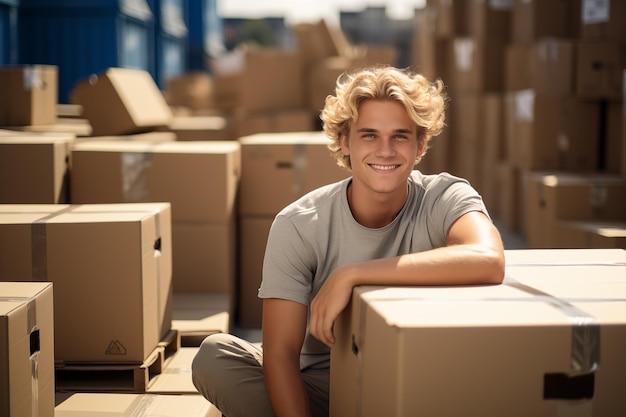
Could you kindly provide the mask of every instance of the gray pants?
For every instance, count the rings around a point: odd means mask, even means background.
[[[265,386],[262,362],[262,348],[230,334],[219,333],[207,337],[201,345],[192,363],[192,377],[194,385],[203,396],[220,410],[226,417],[275,417]],[[302,371],[302,377],[308,394],[313,416],[318,417],[328,417],[328,405],[329,369],[307,369]]]

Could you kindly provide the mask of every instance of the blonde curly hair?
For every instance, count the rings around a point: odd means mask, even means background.
[[[331,141],[328,147],[339,166],[351,170],[350,158],[341,152],[340,139],[342,135],[348,135],[352,124],[358,119],[360,104],[367,99],[379,100],[395,100],[404,105],[410,118],[414,121],[417,127],[418,141],[422,142],[423,150],[414,163],[419,163],[429,146],[430,140],[441,132],[445,124],[445,109],[448,99],[444,91],[444,86],[441,80],[430,81],[422,75],[407,69],[403,70],[389,66],[372,66],[351,72],[347,72],[338,77],[335,96],[330,95],[326,97],[325,106],[320,115],[325,133]]]

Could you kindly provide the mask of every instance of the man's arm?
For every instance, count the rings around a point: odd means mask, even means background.
[[[499,284],[503,281],[505,264],[504,251],[500,234],[487,216],[480,212],[475,211],[464,214],[449,229],[446,241],[447,246],[423,252],[413,253],[391,258],[379,259],[341,266],[331,273],[311,304],[311,315],[310,330],[313,335],[331,348],[335,341],[332,330],[334,321],[348,303],[353,289],[356,285],[456,285]]]
[[[306,329],[307,311],[307,306],[291,301],[271,298],[263,300],[263,327],[262,331],[263,353],[263,365],[265,376],[265,381],[269,397],[275,413],[278,417],[285,416],[300,416],[307,417],[311,415],[307,394],[300,373],[300,354]]]

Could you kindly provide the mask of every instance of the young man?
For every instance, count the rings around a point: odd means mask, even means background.
[[[348,303],[354,287],[360,285],[439,285],[500,284],[504,275],[504,253],[500,236],[490,219],[480,196],[466,181],[448,174],[424,175],[413,168],[426,152],[430,140],[443,129],[446,99],[441,81],[431,82],[420,75],[390,67],[373,67],[339,77],[335,96],[329,96],[321,116],[325,132],[332,142],[329,146],[339,165],[352,171],[351,178],[315,190],[287,207],[276,216],[268,238],[259,297],[263,298],[263,344],[261,349],[232,335],[222,334],[210,336],[203,343],[193,363],[193,380],[199,391],[228,417],[251,416],[328,416],[330,350],[334,344],[333,323]]]

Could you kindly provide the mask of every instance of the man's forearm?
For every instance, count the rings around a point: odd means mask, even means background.
[[[277,417],[286,417],[297,416],[310,417],[310,410],[307,393],[302,380],[299,367],[299,362],[282,358],[271,359],[266,356],[264,363],[265,381],[269,397]]]
[[[362,285],[463,285],[472,284],[500,284],[504,275],[504,257],[500,251],[487,249],[483,245],[467,244],[462,245],[453,245],[422,252],[403,255],[398,257],[372,260],[344,266],[342,272],[350,282],[351,286]]]

